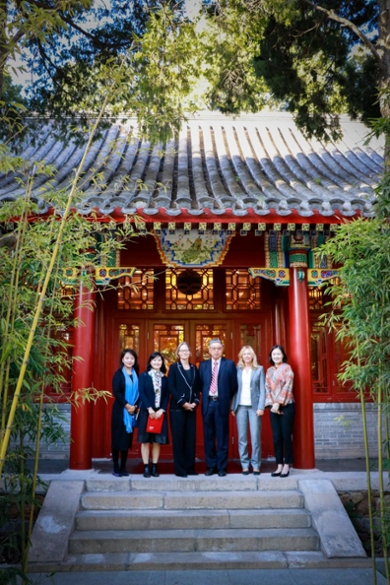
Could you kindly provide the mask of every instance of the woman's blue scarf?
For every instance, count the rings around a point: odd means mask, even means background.
[[[122,372],[125,378],[125,398],[128,404],[134,405],[137,401],[139,396],[138,387],[138,377],[133,367],[132,372],[132,379],[127,372],[125,367],[123,365]],[[124,407],[124,422],[126,429],[127,433],[132,433],[135,423],[136,419],[135,414],[130,414]]]

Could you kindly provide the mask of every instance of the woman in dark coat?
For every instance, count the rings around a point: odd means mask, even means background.
[[[186,342],[181,342],[178,347],[175,354],[178,361],[170,366],[168,377],[168,388],[171,395],[170,408],[170,422],[173,447],[174,469],[176,476],[183,477],[190,475],[196,475],[195,470],[196,413],[196,409],[199,404],[200,380],[198,369],[188,361],[191,355],[190,348]]]
[[[135,424],[138,407],[139,394],[138,387],[138,374],[139,368],[137,354],[131,349],[126,348],[122,352],[120,358],[120,363],[121,367],[115,373],[112,380],[112,391],[115,398],[112,409],[112,419],[111,423],[113,471],[113,475],[117,477],[130,475],[126,470],[126,465],[128,450],[132,448],[133,430]],[[121,455],[121,463],[119,468],[119,452]]]
[[[168,429],[166,413],[169,397],[167,383],[167,379],[165,375],[166,369],[163,356],[158,351],[151,354],[148,360],[146,371],[140,375],[139,382],[140,404],[140,409],[138,435],[138,440],[141,445],[141,452],[144,465],[144,477],[158,477],[157,465],[160,452],[160,444],[168,444]],[[150,433],[146,430],[148,418],[158,419],[162,416],[164,416],[161,433]],[[150,471],[149,460],[150,443],[152,446],[152,468]]]

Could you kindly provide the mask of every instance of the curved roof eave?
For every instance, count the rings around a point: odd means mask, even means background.
[[[138,137],[135,120],[114,123],[93,145],[84,168],[80,189],[82,194],[77,206],[77,211],[88,218],[96,214],[101,219],[112,217],[117,220],[135,213],[149,222],[241,222],[258,223],[287,222],[338,223],[345,218],[374,216],[373,205],[376,198],[375,190],[383,172],[384,141],[374,139],[366,145],[367,129],[360,123],[342,117],[343,140],[336,142],[321,143],[305,137],[295,124],[292,116],[285,112],[269,112],[232,118],[208,112],[186,121],[177,137],[166,144],[152,145]],[[54,177],[48,177],[43,173],[35,176],[32,193],[39,206],[39,215],[49,212],[48,195],[51,189],[69,190],[75,173],[83,154],[83,149],[69,142],[65,146],[55,139],[49,123],[36,140],[36,148],[27,145],[22,155],[33,170],[39,157],[55,169]],[[0,175],[0,201],[15,200],[24,194],[19,174]]]

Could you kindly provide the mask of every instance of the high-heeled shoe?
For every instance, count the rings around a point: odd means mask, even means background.
[[[288,469],[287,473],[282,473],[281,472],[280,477],[288,477],[290,472]]]
[[[282,474],[281,470],[280,472],[272,472],[271,475],[273,477],[277,477],[282,475]]]

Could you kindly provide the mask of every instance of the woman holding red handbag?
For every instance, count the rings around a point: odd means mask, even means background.
[[[165,375],[166,369],[163,356],[160,352],[153,352],[150,356],[148,360],[146,371],[140,375],[139,380],[140,409],[138,435],[138,442],[141,443],[141,453],[144,465],[143,477],[158,476],[157,465],[160,453],[160,444],[168,444],[168,428],[166,416],[166,412],[169,398],[167,380]],[[161,432],[152,432],[148,430],[148,422],[158,424],[163,416]],[[150,470],[149,462],[150,450],[150,445],[152,445],[152,469]]]

